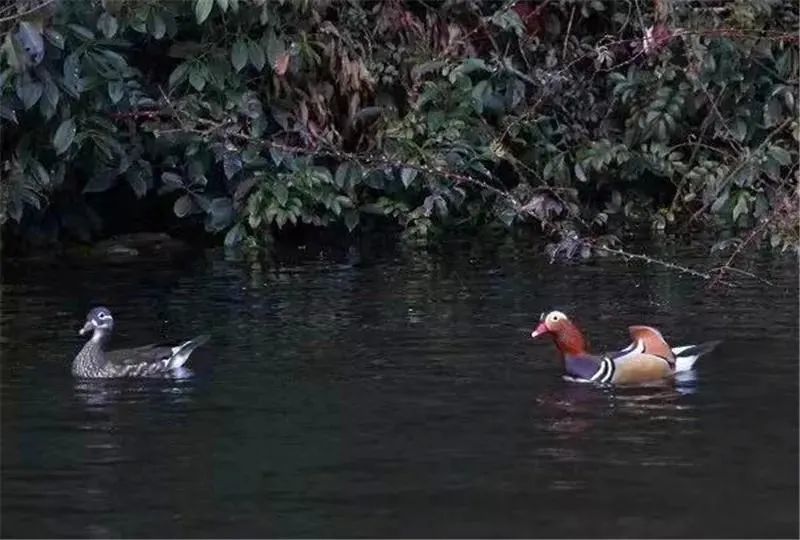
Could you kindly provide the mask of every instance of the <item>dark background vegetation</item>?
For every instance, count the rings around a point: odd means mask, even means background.
[[[703,1],[657,0],[530,1],[292,0],[41,0],[0,3],[2,154],[0,217],[6,246],[28,249],[67,241],[90,242],[120,232],[163,231],[194,236],[205,230],[211,242],[260,247],[289,231],[327,229],[341,234],[378,228],[396,230],[409,242],[428,242],[448,230],[475,231],[485,228],[537,230],[551,241],[551,252],[586,255],[616,245],[627,230],[646,228],[682,234],[711,229],[720,249],[738,250],[760,244],[782,250],[798,244],[798,9],[796,0]]]

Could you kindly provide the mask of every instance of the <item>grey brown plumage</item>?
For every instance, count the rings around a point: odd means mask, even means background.
[[[151,344],[135,348],[110,351],[104,350],[113,329],[113,319],[109,310],[101,307],[92,309],[87,316],[86,323],[80,331],[81,335],[91,332],[92,336],[76,356],[72,365],[72,372],[75,376],[89,378],[146,377],[167,375],[184,365],[193,351],[208,340],[208,336],[203,335],[179,344]]]

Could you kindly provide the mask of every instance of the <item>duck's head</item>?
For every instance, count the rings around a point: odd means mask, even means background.
[[[546,336],[552,337],[561,353],[573,355],[586,352],[586,344],[582,334],[570,319],[562,311],[551,311],[541,314],[538,325],[530,335],[534,339]]]
[[[87,315],[85,325],[79,330],[79,335],[83,336],[88,333],[98,330],[109,332],[113,329],[114,322],[110,310],[104,307],[95,307]]]

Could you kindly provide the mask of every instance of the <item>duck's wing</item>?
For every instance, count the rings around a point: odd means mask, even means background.
[[[179,368],[186,362],[194,349],[207,341],[209,336],[204,335],[179,344],[165,343],[147,345],[135,348],[110,351],[105,354],[106,358],[116,371],[125,376],[136,376],[147,375]]]
[[[670,361],[673,352],[667,348],[670,355],[669,359],[656,353],[665,353],[658,341],[652,338],[649,327],[633,327],[637,330],[630,330],[633,341],[628,347],[618,351],[609,352],[603,355],[601,366],[594,380],[601,383],[624,384],[634,384],[650,382],[670,376],[674,373],[674,363]]]
[[[671,348],[667,343],[660,331],[652,327],[639,325],[629,327],[629,333],[634,344],[640,344],[643,350],[646,354],[653,355],[663,358],[671,364],[675,364],[675,356]]]
[[[154,363],[169,359],[172,355],[176,346],[175,344],[163,343],[158,344],[150,344],[134,348],[113,350],[105,353],[106,359],[116,366],[122,366],[135,365],[145,363]]]

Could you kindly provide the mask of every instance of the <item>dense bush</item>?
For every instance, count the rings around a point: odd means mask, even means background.
[[[0,13],[4,32],[0,78],[3,164],[0,218],[7,236],[32,239],[91,238],[104,234],[104,221],[124,190],[151,207],[167,200],[174,215],[161,217],[156,227],[168,227],[170,219],[196,221],[229,244],[266,242],[281,229],[299,224],[350,229],[381,221],[399,225],[408,238],[424,240],[441,228],[533,223],[555,240],[557,248],[574,249],[576,237],[608,241],[624,226],[645,222],[662,231],[704,224],[768,240],[774,246],[797,245],[798,202],[798,15],[796,2],[771,0],[723,2],[517,1],[200,0],[165,2],[153,0],[41,1],[9,3]]]

